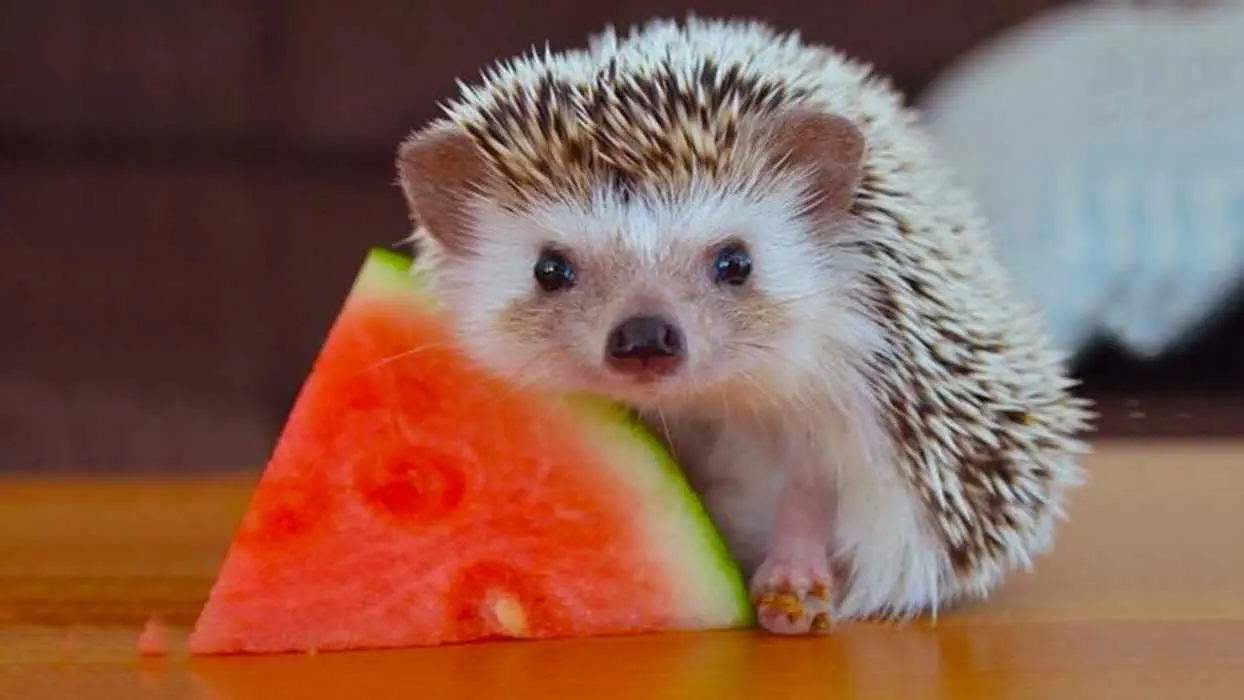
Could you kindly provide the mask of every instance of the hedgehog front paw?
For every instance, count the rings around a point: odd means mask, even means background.
[[[833,584],[828,557],[822,550],[803,548],[795,551],[770,554],[753,575],[750,589],[759,622],[767,632],[782,635],[800,635],[823,634],[829,630],[832,621],[831,612]]]

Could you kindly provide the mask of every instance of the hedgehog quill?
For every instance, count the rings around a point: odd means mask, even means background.
[[[1083,481],[1079,464],[1092,417],[1031,305],[1016,290],[993,255],[987,223],[938,157],[901,95],[867,65],[758,22],[692,19],[654,21],[621,34],[608,28],[579,50],[534,52],[495,65],[444,108],[446,115],[412,134],[397,151],[398,178],[412,216],[417,268],[428,272],[466,347],[484,366],[514,381],[608,396],[634,407],[670,445],[748,575],[761,626],[777,634],[818,634],[855,619],[905,619],[991,592],[1004,577],[1051,547],[1068,491]]]

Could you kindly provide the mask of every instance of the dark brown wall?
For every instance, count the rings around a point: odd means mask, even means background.
[[[979,40],[1055,2],[1048,0],[895,0],[662,3],[650,0],[522,3],[493,0],[462,2],[219,0],[210,4],[168,0],[31,0],[0,4],[0,321],[0,470],[17,466],[158,467],[250,465],[262,460],[366,247],[395,241],[405,233],[405,211],[391,183],[391,150],[407,131],[435,114],[434,101],[450,94],[453,77],[474,75],[482,64],[547,40],[556,48],[578,42],[609,20],[621,26],[658,14],[755,15],[874,61],[912,94],[950,60]],[[1226,360],[1244,350],[1238,317],[1182,358],[1157,367],[1136,368],[1108,353],[1091,358],[1084,369],[1091,391],[1108,396],[1111,430],[1143,433],[1244,431],[1244,422],[1232,410],[1244,381]],[[1142,419],[1128,399],[1169,412]],[[1211,408],[1201,394],[1226,396]]]

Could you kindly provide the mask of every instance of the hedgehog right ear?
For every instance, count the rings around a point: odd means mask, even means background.
[[[778,156],[784,164],[808,168],[812,174],[813,184],[818,200],[815,212],[822,214],[839,214],[848,210],[862,178],[865,141],[862,132],[847,118],[817,109],[794,107],[783,113],[772,123],[772,132]]]
[[[487,175],[486,164],[469,135],[455,127],[439,125],[414,133],[399,147],[397,159],[399,181],[413,220],[449,251],[462,252],[468,248],[474,235],[469,214],[471,199]]]

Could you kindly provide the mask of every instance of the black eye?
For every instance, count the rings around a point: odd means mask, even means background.
[[[549,249],[543,249],[540,254],[534,266],[533,273],[536,281],[542,289],[548,292],[553,292],[569,288],[575,282],[575,271],[569,260],[562,253]]]
[[[718,254],[714,262],[714,273],[716,282],[736,286],[744,284],[752,272],[752,262],[750,256],[740,244],[730,244],[722,249]]]

